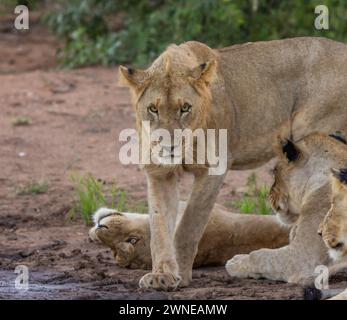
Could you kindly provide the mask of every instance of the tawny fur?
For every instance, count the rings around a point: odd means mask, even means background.
[[[228,262],[226,268],[230,275],[238,277],[249,277],[258,278],[262,277],[289,282],[306,283],[306,279],[311,278],[317,265],[329,265],[328,251],[317,231],[320,223],[330,208],[331,187],[330,182],[330,169],[334,167],[347,166],[347,146],[332,138],[322,134],[312,134],[295,143],[295,149],[298,153],[297,160],[288,162],[287,154],[283,154],[283,142],[279,142],[279,160],[275,170],[275,182],[270,192],[273,204],[284,203],[281,214],[296,218],[295,225],[295,234],[292,238],[289,245],[276,250],[262,249],[247,255],[236,256]],[[273,208],[277,210],[277,205]]]
[[[319,228],[319,233],[321,234],[324,241],[329,250],[330,256],[336,261],[342,258],[347,258],[347,187],[346,183],[339,180],[338,176],[333,174],[331,177],[331,186],[332,190],[331,203],[331,207],[329,211],[326,215],[324,219]]]
[[[232,213],[220,205],[216,204],[213,209],[212,213],[202,238],[199,243],[198,252],[195,258],[194,267],[217,265],[224,265],[228,259],[237,254],[248,253],[254,250],[262,248],[277,248],[288,244],[289,240],[289,232],[290,228],[280,224],[274,216],[247,215],[243,214]],[[98,210],[94,216],[95,227],[91,228],[89,234],[91,239],[104,245],[111,248],[117,264],[122,267],[127,267],[133,269],[149,269],[152,267],[150,247],[150,235],[149,218],[148,214],[128,213],[119,213],[114,210],[103,208]],[[186,203],[180,201],[180,206],[179,215],[183,213]],[[130,243],[133,238],[134,243]]]
[[[291,39],[251,43],[215,50],[199,42],[189,41],[178,46],[172,45],[146,70],[131,70],[120,66],[121,79],[130,87],[136,112],[137,125],[141,145],[148,143],[148,134],[141,140],[142,120],[150,121],[151,129],[163,128],[171,132],[175,129],[228,129],[227,169],[245,169],[254,168],[270,160],[275,155],[272,145],[279,129],[286,126],[296,141],[315,131],[326,133],[345,130],[347,123],[346,103],[347,99],[347,45],[322,38],[295,38]],[[140,279],[140,287],[169,290],[189,284],[194,258],[215,200],[225,175],[208,175],[208,165],[156,165],[152,163],[143,166],[147,177],[151,233],[152,272]],[[178,174],[184,170],[194,174],[195,178],[188,204],[179,223],[175,229],[178,209]],[[191,107],[188,113],[180,113],[181,109],[187,102]],[[157,112],[150,112],[149,105]]]
[[[330,300],[347,300],[347,288],[346,290],[339,294],[329,299]]]
[[[329,250],[330,256],[334,262],[329,268],[329,276],[332,276],[342,270],[347,270],[347,189],[346,180],[341,178],[341,173],[340,169],[332,168],[331,183],[332,192],[331,199],[331,206],[329,211],[320,225],[318,232],[322,237],[325,244]],[[332,300],[347,300],[347,290],[342,293],[332,298]],[[346,172],[346,167],[342,168],[343,172]]]

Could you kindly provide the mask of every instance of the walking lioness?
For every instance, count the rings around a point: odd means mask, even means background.
[[[147,70],[136,70],[120,66],[121,79],[130,87],[135,107],[140,144],[144,142],[142,137],[143,121],[149,121],[151,131],[162,127],[171,133],[176,129],[202,129],[226,129],[228,134],[226,157],[220,160],[229,169],[244,169],[255,168],[271,159],[275,155],[272,146],[278,128],[290,122],[294,141],[314,131],[329,133],[346,128],[347,122],[347,45],[322,38],[296,38],[275,41],[251,43],[215,50],[199,42],[187,42],[178,46],[172,45],[154,61]],[[209,161],[202,164],[186,164],[183,156],[183,164],[142,164],[147,177],[151,235],[152,272],[145,275],[140,281],[141,287],[169,290],[181,285],[188,285],[191,279],[193,262],[197,251],[199,241],[204,231],[217,195],[226,174],[209,175]],[[177,178],[180,171],[192,172],[195,178],[187,207],[179,223],[175,228],[179,197],[177,186]],[[176,157],[176,140],[173,145],[165,146],[161,145],[171,158]]]

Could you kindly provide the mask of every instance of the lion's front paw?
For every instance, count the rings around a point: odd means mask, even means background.
[[[232,259],[228,260],[225,267],[230,276],[244,278],[249,276],[248,267],[249,255],[247,254],[241,254],[233,257]]]
[[[179,285],[181,280],[179,276],[172,273],[148,273],[142,277],[139,282],[140,289],[141,288],[152,288],[152,289],[168,291],[175,290]]]
[[[180,280],[181,278],[180,284],[179,284],[181,288],[184,287],[188,287],[190,283],[192,280],[192,270],[185,272],[180,272]]]

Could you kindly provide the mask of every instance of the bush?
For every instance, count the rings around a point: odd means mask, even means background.
[[[341,0],[323,0],[319,2],[312,0],[305,1],[301,0],[283,1],[275,0],[192,0],[188,1],[178,0],[117,0],[71,0],[66,2],[62,9],[49,15],[47,21],[52,28],[66,44],[62,57],[62,62],[69,67],[74,67],[92,64],[106,64],[131,63],[138,66],[144,66],[155,57],[171,43],[179,43],[189,40],[195,40],[203,42],[213,47],[221,47],[242,42],[275,39],[299,36],[324,36],[334,39],[343,41],[347,39],[347,3]],[[319,4],[326,4],[330,10],[330,30],[315,30],[314,25],[314,7]],[[117,31],[110,29],[108,20],[120,13],[124,14],[123,29]]]

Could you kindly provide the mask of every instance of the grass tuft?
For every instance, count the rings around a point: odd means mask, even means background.
[[[116,209],[119,211],[126,211],[126,200],[127,196],[125,191],[117,188],[115,184],[111,187],[110,196],[107,196],[106,186],[104,182],[97,179],[90,173],[82,177],[74,175],[71,178],[74,184],[77,197],[77,202],[76,204],[70,213],[71,218],[75,217],[78,212],[86,224],[87,225],[92,225],[92,216],[97,209],[104,206]]]
[[[43,194],[47,192],[49,187],[47,181],[41,181],[37,182],[33,181],[28,184],[29,185],[18,187],[16,190],[16,194],[19,195],[23,196],[24,195],[32,195]]]
[[[31,123],[31,119],[27,117],[20,117],[16,119],[12,122],[13,127],[14,126],[29,126]]]
[[[231,202],[233,206],[240,210],[241,213],[250,214],[270,215],[272,212],[271,207],[267,200],[269,192],[268,188],[264,185],[260,187],[258,185],[257,178],[256,174],[252,173],[248,178],[247,183],[247,190],[244,194],[242,199]]]

